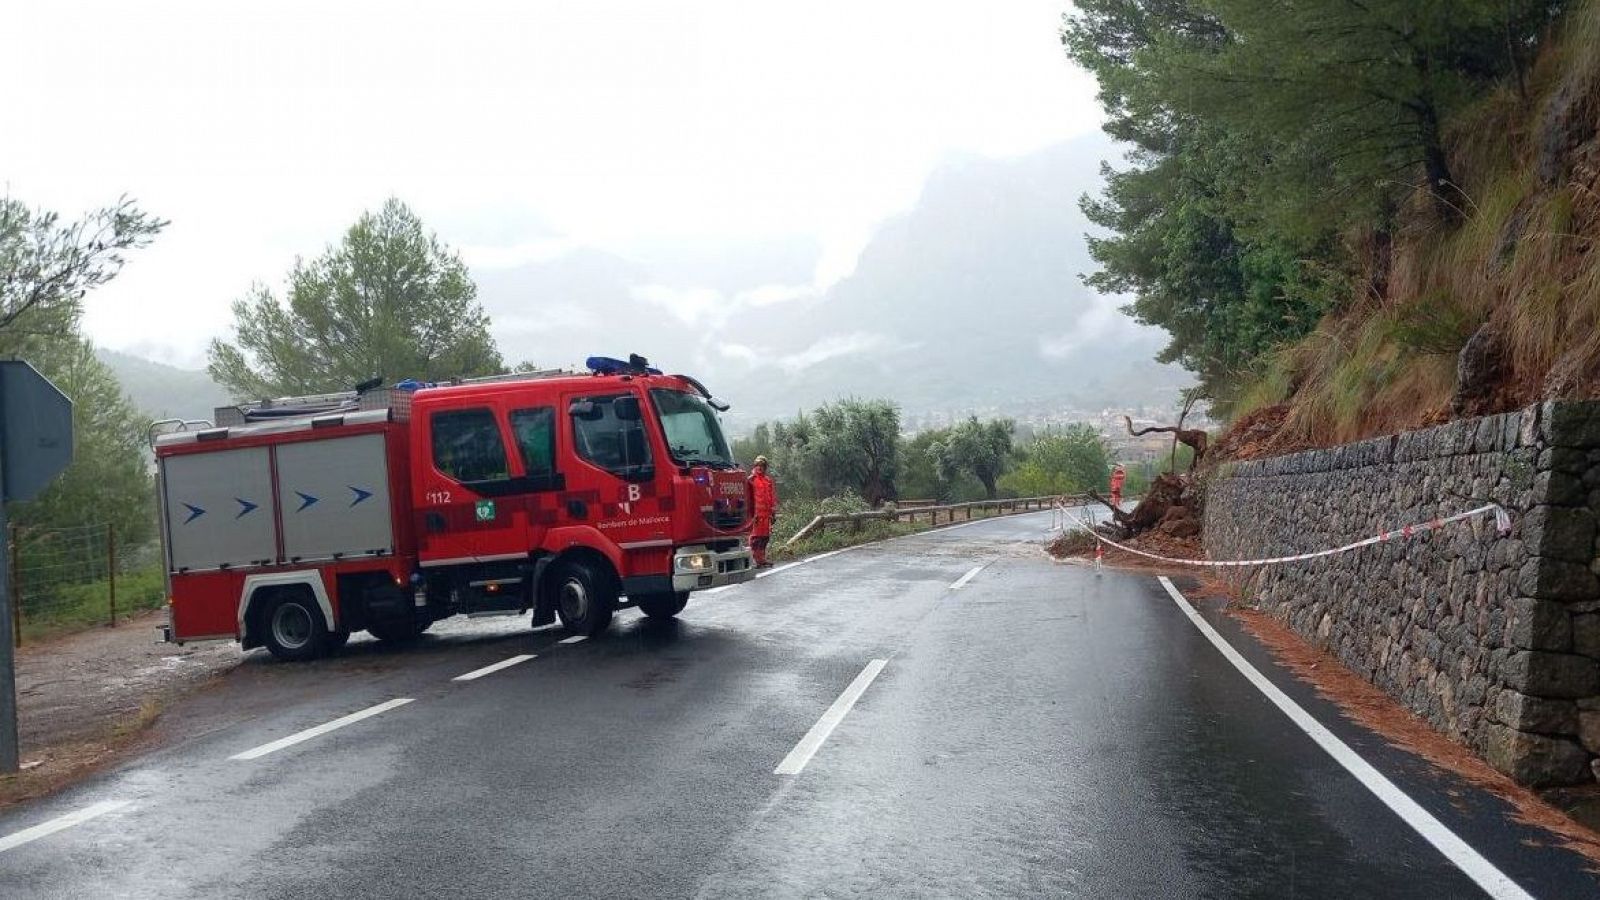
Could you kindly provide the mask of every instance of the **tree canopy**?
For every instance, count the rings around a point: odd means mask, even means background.
[[[1111,459],[1105,445],[1095,430],[1090,425],[1076,424],[1060,430],[1050,429],[1036,436],[1034,440],[1020,449],[1020,460],[1013,469],[1002,478],[1002,487],[1020,496],[1036,496],[1077,494],[1092,490],[1103,491],[1107,487]]]
[[[1087,280],[1103,292],[1133,294],[1132,315],[1169,331],[1172,341],[1162,357],[1196,371],[1209,397],[1220,400],[1266,350],[1307,333],[1329,308],[1358,293],[1352,242],[1382,248],[1402,208],[1414,197],[1426,197],[1439,221],[1450,225],[1466,202],[1454,180],[1445,126],[1450,117],[1495,84],[1519,78],[1565,0],[1081,0],[1062,31],[1068,53],[1097,76],[1109,134],[1130,144],[1126,168],[1108,168],[1105,193],[1083,201],[1089,218],[1110,233],[1090,240],[1091,253],[1102,268]]]
[[[0,196],[0,356],[20,356],[44,339],[75,337],[85,293],[115,278],[125,263],[125,251],[146,246],[168,223],[141,211],[132,200],[124,198],[111,206],[91,212],[81,220],[66,222],[55,212],[31,209],[14,198]]]
[[[998,480],[1008,466],[1011,458],[1013,432],[1016,424],[1010,419],[998,419],[980,422],[975,415],[951,429],[946,437],[933,451],[941,472],[948,481],[961,471],[971,475],[983,485],[986,497],[991,500],[997,496]]]
[[[801,413],[791,420],[759,425],[751,437],[734,442],[735,457],[748,464],[757,454],[767,456],[784,493],[817,499],[854,492],[873,507],[897,496],[896,480],[899,473],[901,444],[899,410],[891,401],[846,399],[823,405],[809,413]]]
[[[126,199],[70,222],[53,212],[32,210],[16,199],[0,198],[0,356],[28,360],[73,401],[74,451],[72,463],[39,497],[10,509],[14,522],[24,528],[48,528],[111,523],[130,544],[151,538],[154,531],[152,483],[143,452],[147,422],[126,397],[112,372],[96,357],[92,346],[79,332],[84,295],[114,278],[125,264],[125,251],[146,246],[167,224]]]
[[[370,378],[440,380],[452,377],[494,374],[503,370],[503,362],[488,329],[489,319],[476,298],[476,288],[459,256],[444,245],[400,200],[390,199],[380,211],[364,213],[337,244],[312,261],[297,260],[287,277],[286,304],[262,284],[234,303],[235,341],[214,340],[209,349],[211,375],[241,399],[348,389]]]

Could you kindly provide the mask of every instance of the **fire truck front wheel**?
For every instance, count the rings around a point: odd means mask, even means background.
[[[556,611],[566,629],[582,635],[597,636],[607,628],[615,610],[619,594],[615,578],[582,560],[570,560],[553,574],[552,582],[555,593]]]
[[[281,592],[269,602],[263,617],[264,628],[263,643],[273,655],[283,660],[300,661],[314,658],[322,654],[327,645],[329,634],[323,619],[321,609],[308,592]]]
[[[684,609],[689,599],[689,592],[683,592],[641,595],[636,600],[637,607],[647,616],[651,618],[662,619],[674,617]]]

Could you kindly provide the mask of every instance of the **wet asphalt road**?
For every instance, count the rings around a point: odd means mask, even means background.
[[[300,667],[254,657],[215,689],[166,717],[172,744],[48,800],[0,813],[0,838],[106,800],[126,806],[0,853],[0,897],[849,897],[1483,897],[1482,891],[1302,732],[1204,638],[1155,579],[1052,563],[1039,550],[1048,514],[977,523],[829,556],[692,602],[679,622],[651,622],[627,611],[604,639],[562,645],[559,630],[528,631],[522,619],[446,623],[421,646],[402,651],[355,641],[342,657]],[[1346,722],[1214,610],[1202,609],[1223,636],[1301,705],[1524,889],[1539,897],[1600,897],[1600,882],[1546,834],[1510,822],[1506,806]],[[872,660],[886,663],[798,776],[773,771]],[[228,757],[397,697],[413,702],[250,761]],[[521,653],[537,657],[468,682],[450,679]]]

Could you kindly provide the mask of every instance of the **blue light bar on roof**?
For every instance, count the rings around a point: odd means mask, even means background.
[[[644,357],[634,356],[627,361],[601,356],[590,356],[585,363],[586,367],[596,374],[605,375],[634,374],[642,374],[659,375],[663,374],[661,370],[650,367]]]

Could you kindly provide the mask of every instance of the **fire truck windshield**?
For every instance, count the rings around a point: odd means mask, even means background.
[[[657,388],[650,391],[672,458],[682,464],[694,464],[732,468],[735,464],[715,412],[706,401],[697,395],[679,391]]]

